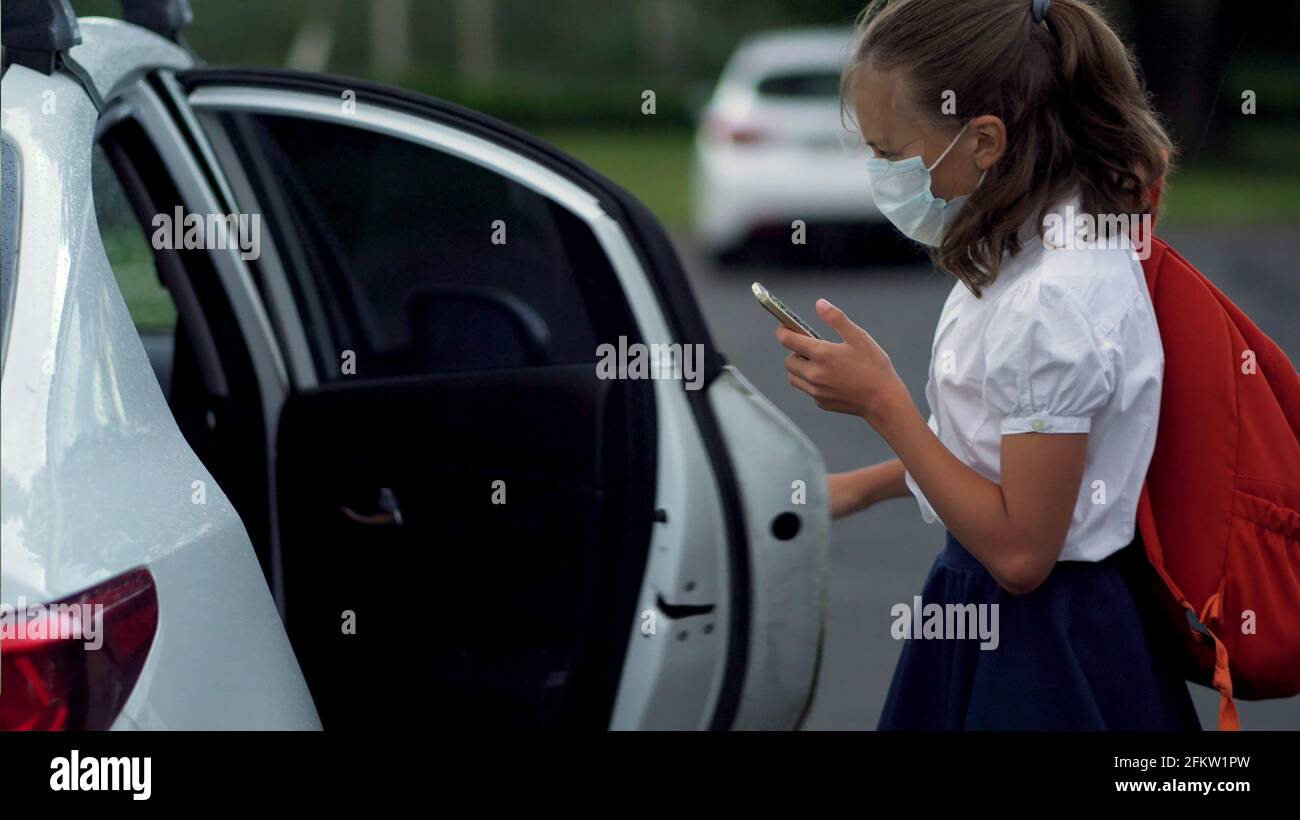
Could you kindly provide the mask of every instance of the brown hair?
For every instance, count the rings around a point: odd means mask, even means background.
[[[1145,214],[1151,211],[1149,188],[1168,173],[1174,150],[1137,73],[1135,60],[1098,10],[1084,0],[1054,0],[1041,24],[1033,19],[1031,0],[875,0],[859,16],[855,46],[843,76],[842,97],[848,97],[860,66],[903,71],[915,105],[946,132],[955,132],[961,124],[986,113],[998,116],[1007,128],[1007,149],[946,230],[941,246],[931,254],[937,266],[958,276],[975,295],[996,278],[1003,254],[1019,252],[1018,231],[1034,215],[1040,226],[1050,207],[1077,188],[1085,214]],[[940,113],[946,100],[955,108],[955,116]]]

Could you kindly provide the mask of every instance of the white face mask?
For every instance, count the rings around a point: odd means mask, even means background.
[[[873,157],[867,160],[868,179],[876,206],[903,234],[918,242],[935,247],[941,244],[944,231],[959,211],[969,195],[958,196],[950,202],[935,197],[931,191],[931,171],[947,156],[970,124],[969,120],[954,139],[934,163],[927,168],[920,156],[894,161]]]

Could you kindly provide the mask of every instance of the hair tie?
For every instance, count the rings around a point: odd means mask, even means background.
[[[1033,0],[1032,5],[1032,12],[1034,23],[1043,23],[1051,5],[1051,0]]]

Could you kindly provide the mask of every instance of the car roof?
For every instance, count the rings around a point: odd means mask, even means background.
[[[847,27],[775,30],[752,35],[742,40],[732,58],[728,73],[738,77],[755,77],[785,69],[819,67],[838,69],[848,57],[853,41],[853,30]]]

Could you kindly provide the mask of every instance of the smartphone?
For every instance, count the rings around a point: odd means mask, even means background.
[[[760,282],[754,282],[751,288],[758,302],[783,325],[793,331],[820,340],[821,336],[776,297],[771,294]]]

